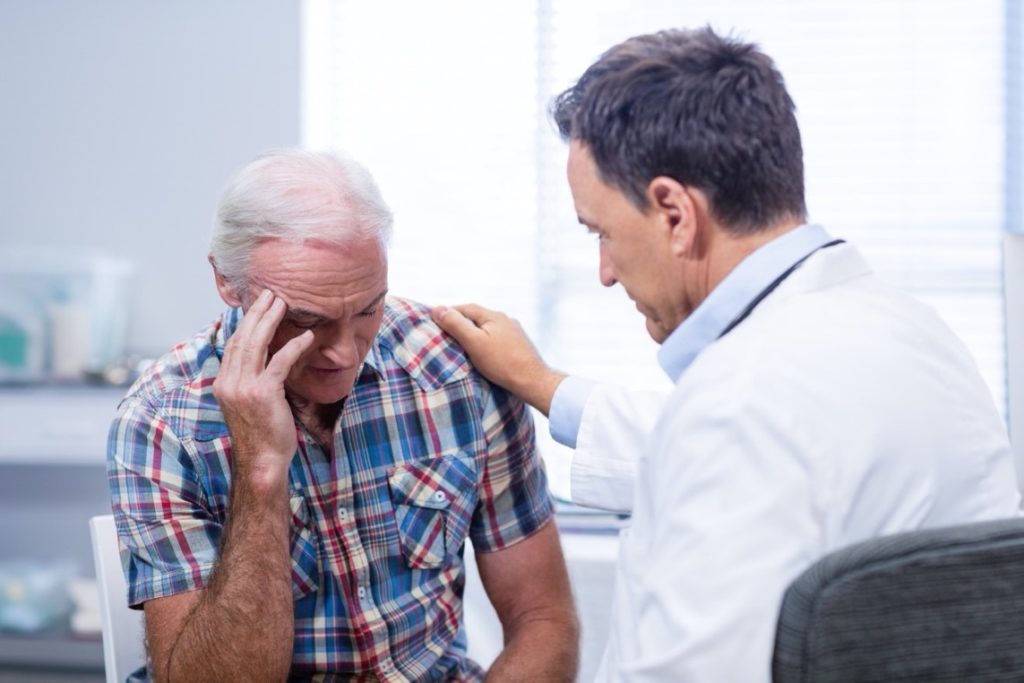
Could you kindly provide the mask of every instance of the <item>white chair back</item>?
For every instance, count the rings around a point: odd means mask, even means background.
[[[90,518],[90,529],[94,554],[95,570],[99,589],[104,659],[107,683],[123,683],[128,676],[146,663],[143,612],[129,609],[127,602],[127,586],[120,561],[115,523],[112,515],[103,515]]]

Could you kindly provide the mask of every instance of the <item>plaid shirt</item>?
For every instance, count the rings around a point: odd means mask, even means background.
[[[481,668],[466,657],[467,638],[461,626],[465,539],[484,552],[503,549],[533,534],[551,520],[553,509],[535,444],[532,421],[523,404],[475,374],[462,351],[431,322],[425,307],[389,297],[380,330],[341,413],[334,434],[332,458],[297,421],[298,447],[289,470],[292,569],[295,621],[292,679],[479,680]],[[108,475],[131,605],[205,587],[215,563],[229,505],[232,451],[230,437],[212,390],[224,349],[242,314],[231,308],[213,325],[160,359],[129,391],[109,432]]]

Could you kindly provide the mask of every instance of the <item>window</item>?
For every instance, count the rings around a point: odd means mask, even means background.
[[[1000,0],[844,0],[765,3],[754,0],[538,0],[531,2],[360,3],[353,0],[306,0],[305,143],[313,147],[344,147],[369,166],[397,215],[392,254],[392,291],[432,303],[474,301],[509,311],[523,322],[553,365],[595,378],[649,384],[664,383],[640,317],[620,289],[604,290],[597,280],[597,247],[577,223],[564,177],[565,148],[547,118],[547,104],[607,47],[631,35],[670,27],[710,25],[758,43],[775,59],[796,102],[804,143],[810,219],[858,245],[879,274],[935,307],[972,350],[1001,410],[1006,402],[1006,372],[1000,244],[1005,212],[1005,8]]]

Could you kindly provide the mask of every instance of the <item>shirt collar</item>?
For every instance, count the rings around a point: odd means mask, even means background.
[[[658,362],[672,381],[676,382],[701,351],[717,339],[733,320],[737,318],[756,297],[798,261],[833,240],[821,226],[806,224],[791,230],[763,245],[742,260],[710,293],[707,297],[665,340],[658,352]]]

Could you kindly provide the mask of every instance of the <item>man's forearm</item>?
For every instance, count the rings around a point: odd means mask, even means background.
[[[186,619],[182,630],[171,647],[163,681],[256,680],[281,681],[287,677],[292,661],[294,622],[289,545],[290,515],[286,483],[256,484],[238,476],[233,483],[231,502],[219,559],[208,586]]]
[[[504,649],[492,665],[486,676],[487,682],[520,681],[533,681],[570,682],[575,680],[578,667],[578,650],[579,628],[574,610],[549,609],[538,615],[525,615],[507,639]]]

